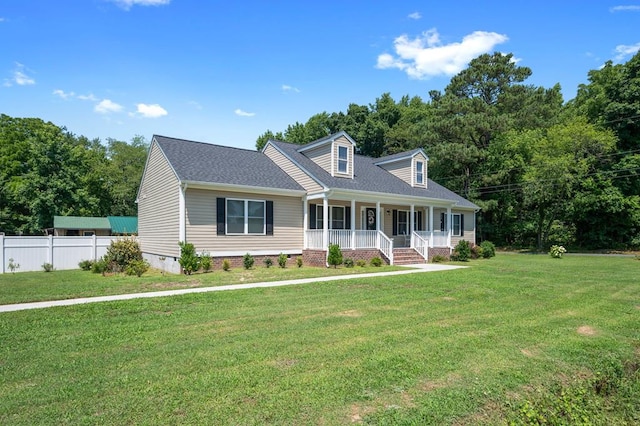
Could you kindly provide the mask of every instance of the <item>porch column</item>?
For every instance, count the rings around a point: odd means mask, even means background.
[[[447,207],[447,217],[446,221],[447,231],[447,244],[450,249],[451,247],[451,234],[452,224],[451,207]]]
[[[430,236],[429,245],[432,249],[434,247],[433,242],[434,235],[433,222],[433,205],[429,205],[429,222]]]
[[[329,238],[328,232],[329,222],[329,211],[328,198],[326,193],[323,198],[323,246],[325,250],[328,250]]]
[[[305,195],[303,198],[303,248],[306,249],[308,248],[308,238],[307,234],[308,228],[308,203],[307,198]]]
[[[351,249],[355,251],[356,245],[356,228],[355,224],[356,218],[356,204],[355,199],[352,199],[351,202],[351,213],[350,211],[351,216],[350,220],[351,226]]]
[[[413,242],[413,233],[415,226],[415,220],[414,216],[415,208],[414,204],[410,204],[410,212],[409,227],[408,234],[410,238],[410,246],[412,249],[414,245]]]
[[[377,201],[376,204],[376,219],[377,217],[376,230],[378,231],[376,235],[376,246],[379,250],[380,248],[380,237],[379,233],[381,230],[381,220],[383,220],[383,213],[381,210],[381,206],[379,201]]]
[[[180,187],[179,194],[179,242],[186,242],[186,196],[187,184],[184,184]]]

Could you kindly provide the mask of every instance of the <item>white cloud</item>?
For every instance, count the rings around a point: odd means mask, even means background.
[[[289,85],[284,85],[284,83],[281,87],[282,91],[285,92],[294,92],[298,93],[301,91],[297,88]]]
[[[250,112],[246,112],[240,109],[236,109],[234,112],[236,115],[244,117],[250,117],[255,116],[255,113]]]
[[[640,42],[633,45],[619,45],[613,50],[618,54],[613,58],[617,61],[621,61],[627,57],[627,56],[631,56],[640,51]]]
[[[627,11],[636,12],[640,12],[640,5],[622,5],[618,6],[615,6],[611,8],[610,7],[610,12],[614,13],[617,12],[623,12]]]
[[[201,104],[196,101],[189,101],[188,104],[189,105],[198,110],[202,110],[203,108]]]
[[[81,100],[92,101],[97,101],[98,99],[91,93],[87,95],[78,95],[77,98]]]
[[[65,100],[75,97],[75,93],[73,92],[71,92],[67,93],[60,89],[57,89],[53,91],[53,94],[56,95]]]
[[[94,108],[95,112],[103,114],[116,113],[122,111],[123,107],[120,105],[108,99],[104,99],[98,103]]]
[[[422,18],[422,16],[420,12],[414,12],[410,14],[409,13],[408,18],[415,20],[418,20]]]
[[[15,84],[22,86],[30,85],[34,85],[36,83],[34,79],[27,74],[27,72],[31,72],[24,65],[20,63],[16,63],[15,68],[12,73],[12,77],[4,80],[4,86],[9,87],[13,86]]]
[[[109,0],[111,1],[123,9],[128,11],[132,7],[136,5],[141,6],[157,6],[168,5],[171,0]]]
[[[137,113],[142,116],[146,118],[157,118],[168,115],[168,113],[165,109],[158,104],[149,104],[138,103],[137,106]]]
[[[434,28],[413,39],[409,39],[408,35],[401,35],[394,40],[394,49],[397,56],[386,53],[379,55],[376,67],[380,69],[397,68],[407,73],[410,78],[423,79],[441,75],[449,76],[457,74],[473,59],[481,54],[488,53],[492,51],[496,45],[506,42],[509,37],[494,32],[476,31],[464,37],[462,41],[443,45],[440,40],[439,32]]]

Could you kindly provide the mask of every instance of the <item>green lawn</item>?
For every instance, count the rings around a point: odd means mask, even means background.
[[[5,313],[0,316],[0,424],[21,425],[46,424],[212,424],[219,425],[308,424],[467,424],[534,423],[544,416],[560,423],[633,424],[640,421],[640,262],[636,259],[568,256],[559,260],[542,255],[499,255],[494,259],[471,262],[471,268],[441,272],[169,297]]]
[[[24,272],[0,274],[0,304],[7,304],[97,296],[213,286],[268,281],[288,280],[292,279],[391,271],[403,269],[402,267],[385,266],[381,267],[323,268],[303,266],[302,268],[292,267],[285,268],[257,266],[249,270],[241,268],[233,268],[229,271],[218,270],[207,273],[200,273],[189,275],[162,274],[156,270],[152,270],[140,277],[120,275],[103,276],[99,274],[79,270],[55,271],[51,273],[39,272]]]

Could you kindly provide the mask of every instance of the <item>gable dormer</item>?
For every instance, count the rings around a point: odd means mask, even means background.
[[[428,168],[428,157],[421,148],[414,150],[380,158],[375,161],[374,164],[384,169],[413,187],[422,188],[427,188]]]
[[[301,153],[313,161],[334,177],[353,179],[354,173],[354,166],[355,142],[346,132],[342,131],[310,143],[299,148],[297,151]]]

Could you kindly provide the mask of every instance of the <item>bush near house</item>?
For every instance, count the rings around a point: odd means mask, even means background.
[[[191,243],[183,242],[179,242],[180,250],[181,255],[178,261],[185,275],[189,275],[198,270],[200,265],[200,259],[196,253],[195,246]]]
[[[454,249],[451,255],[451,260],[467,262],[471,257],[471,250],[469,242],[465,240],[460,240]]]
[[[334,270],[339,265],[343,263],[343,258],[342,253],[338,244],[330,244],[329,246],[327,262],[329,265],[334,267]]]

